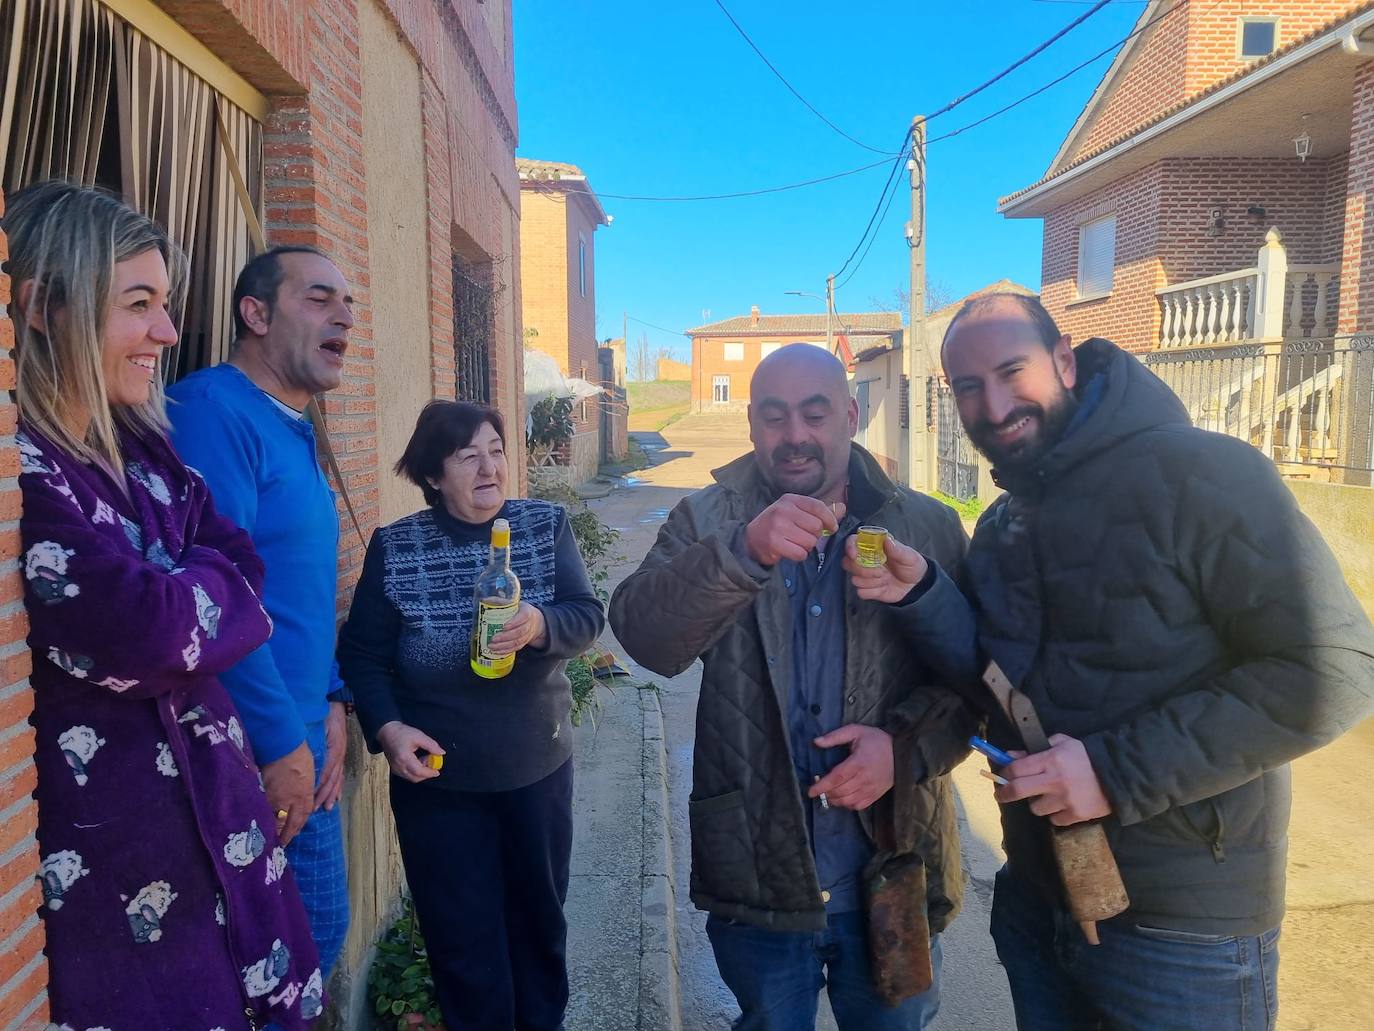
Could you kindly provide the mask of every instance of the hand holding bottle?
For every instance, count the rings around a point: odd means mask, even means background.
[[[505,622],[501,631],[492,637],[487,647],[488,652],[496,656],[502,656],[513,653],[527,646],[543,647],[547,642],[547,627],[543,613],[539,608],[526,602],[521,602],[515,615]]]

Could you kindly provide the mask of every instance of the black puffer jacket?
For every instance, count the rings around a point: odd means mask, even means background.
[[[1135,358],[1097,338],[1077,348],[1079,394],[1101,394],[1095,408],[1027,477],[1001,484],[1010,491],[984,514],[975,534],[965,572],[980,610],[980,645],[1032,699],[1046,731],[1082,738],[1115,813],[1105,824],[1133,906],[1127,919],[1156,926],[1214,934],[1253,934],[1278,925],[1283,913],[1286,837],[1290,806],[1289,761],[1334,739],[1374,710],[1374,634],[1331,553],[1264,455],[1243,441],[1191,428],[1179,399]],[[1012,865],[1047,886],[1054,884],[1043,823],[1022,804],[1004,808],[1005,843]],[[1021,746],[1010,726],[990,731],[1006,747]]]
[[[792,686],[790,604],[779,568],[756,580],[734,555],[732,544],[745,525],[773,501],[751,453],[714,472],[717,483],[684,499],[674,508],[642,566],[615,590],[609,619],[620,643],[640,664],[671,677],[701,658],[705,665],[698,707],[690,817],[692,857],[691,896],[700,909],[776,930],[821,930],[826,920],[784,717]],[[963,895],[955,805],[946,773],[965,756],[978,719],[958,695],[943,685],[955,668],[963,675],[973,661],[974,627],[956,587],[944,578],[917,602],[896,606],[859,599],[846,576],[844,722],[881,727],[894,736],[895,788],[859,816],[881,857],[918,855],[925,866],[930,930],[937,934],[955,917]],[[868,453],[855,444],[850,457],[849,507],[837,545],[862,522],[874,522],[957,576],[967,541],[956,512],[935,500],[894,485]]]

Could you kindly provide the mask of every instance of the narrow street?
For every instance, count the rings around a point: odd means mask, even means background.
[[[1374,894],[1366,860],[1374,851],[1374,827],[1349,810],[1366,811],[1367,805],[1350,806],[1374,746],[1374,724],[1367,723],[1335,745],[1294,765],[1295,790],[1288,900],[1280,973],[1281,1031],[1348,1031],[1365,1025],[1374,1006]],[[993,875],[1001,861],[997,807],[974,759],[955,772],[964,860],[969,881],[963,913],[944,937],[943,1001],[936,1027],[942,1031],[995,1031],[1014,1027],[1008,991],[987,933]],[[717,973],[705,931],[705,918],[686,897],[690,854],[686,814],[701,668],[699,664],[667,681],[635,666],[634,673],[659,685],[667,763],[668,821],[675,900],[673,957],[682,1031],[721,1031],[738,1011]],[[686,495],[712,482],[710,472],[749,448],[747,426],[740,415],[688,415],[659,434],[637,434],[654,464],[629,479],[626,486],[590,504],[603,520],[622,532],[621,561],[612,573],[612,587],[637,567],[671,508]],[[633,1012],[633,956],[578,958],[577,944],[584,941],[599,952],[632,948],[635,937],[624,894],[635,889],[633,871],[620,876],[611,873],[620,844],[594,848],[602,872],[593,889],[572,888],[594,892],[577,911],[600,914],[596,929],[572,927],[575,1002],[569,1025],[571,1031],[623,1030],[630,1026],[578,1013]],[[594,763],[588,778],[626,777],[625,757],[639,758],[638,722],[614,717],[597,729],[598,750],[611,757]],[[616,1006],[578,1003],[578,993],[617,997]],[[590,778],[579,791],[580,800],[605,790]],[[835,1028],[822,995],[820,1029]],[[575,873],[593,864],[574,858]]]

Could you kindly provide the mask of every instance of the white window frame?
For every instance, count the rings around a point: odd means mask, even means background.
[[[713,399],[712,404],[728,404],[730,400],[730,375],[713,375],[712,380]]]
[[[1275,16],[1239,16],[1237,20],[1236,53],[1237,59],[1241,61],[1254,61],[1262,59],[1277,51],[1280,45],[1280,19]],[[1263,54],[1254,54],[1248,55],[1244,53],[1244,30],[1247,24],[1269,24],[1273,25],[1273,37],[1271,50]]]
[[[744,361],[744,342],[723,342],[723,360],[729,362]]]
[[[587,295],[587,276],[586,271],[587,241],[585,236],[579,233],[578,250],[579,282],[579,288],[580,296],[585,298]]]
[[[761,344],[760,355],[761,360],[780,348],[783,345],[779,342],[765,342]]]
[[[1116,245],[1116,215],[1112,213],[1084,223],[1079,227],[1077,288],[1078,300],[1086,300],[1110,295],[1113,289]],[[1095,232],[1102,233],[1101,227],[1110,225],[1110,251],[1106,257],[1105,277],[1100,272],[1100,259],[1091,263],[1085,259],[1096,256],[1096,252],[1088,254],[1088,246]],[[1099,238],[1098,245],[1102,245]]]

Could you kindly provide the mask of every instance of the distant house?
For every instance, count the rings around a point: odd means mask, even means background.
[[[749,314],[707,324],[685,331],[692,342],[691,386],[692,412],[744,410],[749,403],[749,381],[762,358],[783,345],[800,342],[827,348],[827,315],[763,315],[755,305]],[[892,343],[902,335],[901,316],[896,312],[864,313],[836,313],[831,324],[831,348],[848,366],[858,351]]]
[[[550,355],[566,375],[595,382],[600,379],[595,309],[594,235],[598,227],[611,224],[582,171],[573,164],[516,158],[521,203],[520,224],[521,302],[527,347]],[[566,454],[559,456],[559,464],[569,467],[572,482],[583,482],[596,474],[603,452],[601,428],[602,402],[592,399],[579,402],[574,409],[575,436]]]
[[[1181,4],[1152,0],[1140,14],[1140,34],[1125,44],[1040,180],[999,201],[1006,217],[1044,219],[1042,300],[1074,339],[1103,335],[1138,353],[1181,395],[1196,423],[1249,440],[1289,471],[1368,482],[1374,459],[1370,384],[1374,371],[1374,267],[1374,211],[1369,193],[1374,167],[1374,4],[1293,0],[1237,4]]]

